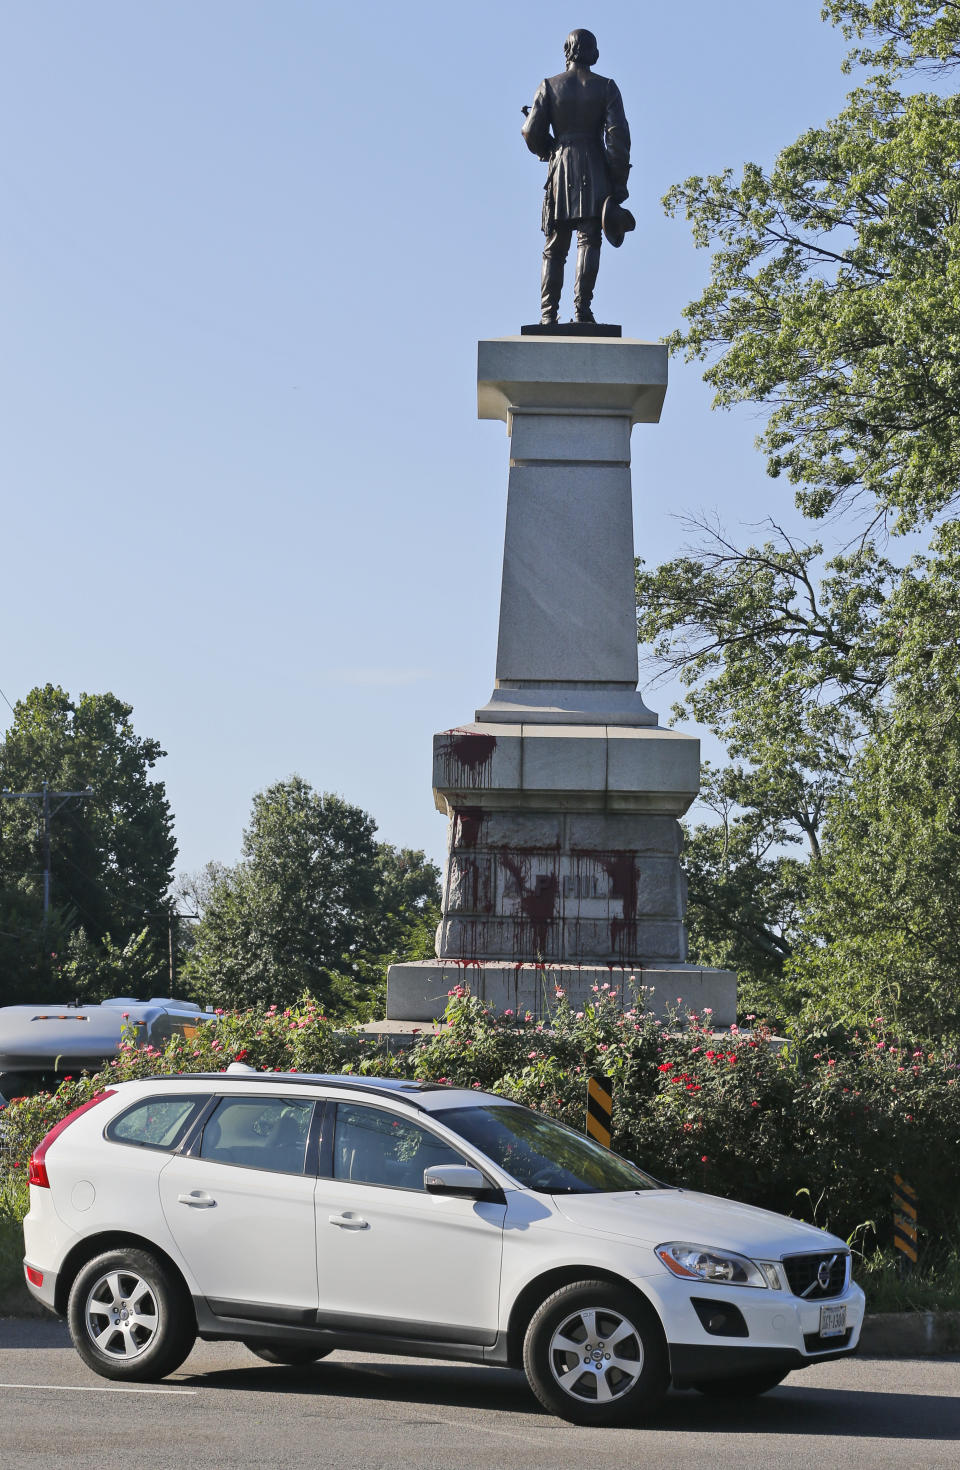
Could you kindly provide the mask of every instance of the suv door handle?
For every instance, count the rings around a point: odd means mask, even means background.
[[[355,1230],[361,1230],[369,1228],[369,1223],[360,1216],[349,1213],[337,1215],[330,1215],[328,1218],[330,1223],[346,1229]]]
[[[179,1203],[198,1208],[207,1208],[216,1206],[216,1200],[206,1191],[195,1190],[188,1193],[180,1193],[177,1198]]]

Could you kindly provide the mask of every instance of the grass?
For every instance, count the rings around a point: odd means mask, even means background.
[[[22,1219],[28,1207],[28,1190],[26,1184],[9,1171],[0,1169],[0,1297],[23,1283],[23,1244]]]
[[[854,1278],[865,1290],[868,1313],[923,1311],[960,1311],[960,1252],[943,1250],[938,1254],[928,1253],[927,1260],[908,1274],[901,1274],[894,1252],[878,1250],[871,1255],[855,1259]]]

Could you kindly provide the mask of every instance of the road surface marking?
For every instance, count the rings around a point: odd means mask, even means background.
[[[171,1388],[144,1388],[104,1386],[84,1386],[48,1385],[21,1383],[0,1383],[0,1389],[16,1389],[73,1392],[97,1392],[139,1394],[154,1394],[195,1396],[197,1391]]]

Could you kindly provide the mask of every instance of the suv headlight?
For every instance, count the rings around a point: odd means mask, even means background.
[[[654,1252],[673,1275],[689,1280],[699,1280],[713,1283],[764,1288],[774,1285],[766,1273],[752,1260],[736,1253],[688,1242],[670,1242],[657,1246]],[[771,1271],[778,1284],[772,1289],[778,1289],[779,1283],[776,1272]]]

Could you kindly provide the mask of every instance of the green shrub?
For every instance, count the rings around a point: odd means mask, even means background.
[[[919,1192],[922,1249],[940,1251],[960,1218],[960,1111],[956,1049],[911,1044],[888,1034],[880,1017],[867,1032],[806,1033],[784,1048],[773,1045],[763,1027],[713,1036],[709,1013],[664,1024],[638,1009],[624,1009],[614,989],[604,984],[583,1012],[574,1013],[560,991],[549,1019],[492,1014],[461,985],[452,992],[445,1023],[437,1035],[424,1034],[409,1051],[395,1053],[356,1030],[337,1030],[308,997],[295,1007],[224,1014],[192,1039],[175,1038],[162,1054],[125,1042],[117,1058],[95,1076],[65,1079],[56,1094],[15,1102],[4,1115],[7,1172],[24,1167],[34,1146],[53,1123],[104,1085],[154,1074],[220,1070],[236,1059],[261,1069],[407,1076],[498,1092],[583,1128],[587,1074],[605,1074],[614,1081],[613,1147],[663,1180],[802,1216],[839,1234],[870,1246],[892,1244],[892,1175],[902,1173]]]
[[[848,1239],[863,1225],[860,1238],[891,1243],[893,1174],[904,1174],[920,1193],[921,1242],[935,1246],[951,1236],[960,1208],[960,1100],[956,1049],[915,1045],[889,1036],[880,1017],[868,1033],[803,1035],[784,1048],[772,1044],[765,1027],[713,1037],[709,1015],[687,1017],[685,1027],[661,1024],[648,1014],[622,1010],[614,990],[601,986],[585,1012],[573,1014],[561,994],[548,1026],[531,1018],[491,1017],[461,986],[452,996],[444,1031],[418,1047],[412,1060],[416,1075],[499,1091],[580,1127],[584,1126],[586,1076],[595,1071],[614,1079],[613,1147],[661,1179],[811,1219]]]
[[[23,1285],[23,1246],[22,1219],[28,1207],[28,1192],[25,1179],[12,1170],[0,1171],[0,1299],[13,1289]]]
[[[928,1249],[924,1268],[904,1273],[893,1252],[876,1250],[857,1260],[854,1269],[855,1278],[863,1288],[867,1297],[867,1310],[873,1312],[942,1311],[960,1311],[960,1250],[945,1248],[939,1251]]]

